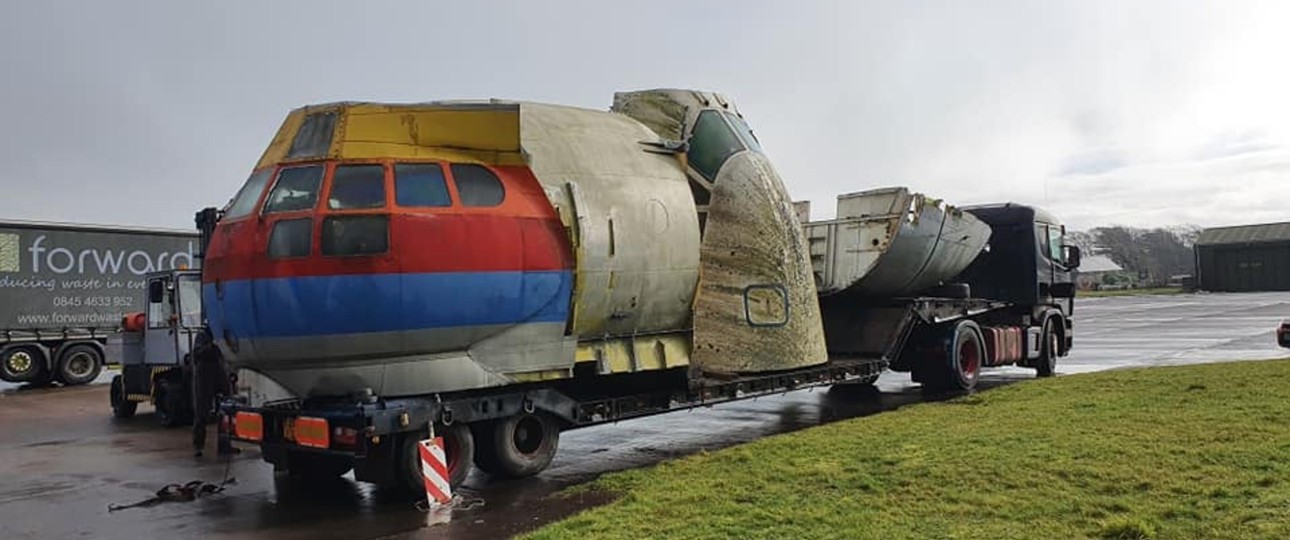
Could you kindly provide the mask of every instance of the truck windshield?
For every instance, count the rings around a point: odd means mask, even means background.
[[[202,326],[201,309],[201,286],[200,277],[196,275],[186,275],[178,277],[178,292],[179,308],[181,319],[181,325],[186,328],[194,328]]]

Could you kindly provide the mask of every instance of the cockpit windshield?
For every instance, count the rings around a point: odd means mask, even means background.
[[[250,176],[226,209],[224,219],[233,219],[250,214],[253,210],[273,172],[272,168],[257,170]]]
[[[750,128],[742,118],[727,111],[724,115],[748,149],[754,152],[763,153],[758,141]]]
[[[720,112],[713,110],[708,110],[700,113],[691,134],[687,156],[690,167],[709,180],[714,180],[720,168],[730,156],[744,149],[744,145],[740,138],[723,118]]]

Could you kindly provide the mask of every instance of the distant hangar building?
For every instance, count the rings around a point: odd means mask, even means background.
[[[1290,290],[1290,222],[1214,228],[1203,230],[1195,243],[1196,266],[1198,287],[1203,290],[1232,292]]]

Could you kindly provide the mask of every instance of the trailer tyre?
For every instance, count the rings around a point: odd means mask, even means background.
[[[110,400],[114,417],[123,419],[133,417],[137,410],[138,403],[128,400],[124,386],[124,380],[122,375],[117,375],[111,380],[110,391]]]
[[[560,427],[553,416],[540,412],[524,413],[494,422],[482,451],[487,456],[480,460],[487,465],[483,468],[492,474],[513,478],[521,478],[537,474],[549,466],[558,448]]]
[[[23,383],[30,382],[38,384],[48,379],[44,353],[37,347],[26,345],[5,348],[0,355],[0,378],[7,382],[16,383]]]
[[[977,324],[969,320],[964,320],[955,325],[948,347],[940,357],[941,363],[939,376],[931,377],[930,385],[933,390],[969,391],[975,388],[982,364],[987,356],[983,337]]]
[[[1040,356],[1036,361],[1036,369],[1038,377],[1050,377],[1054,375],[1059,350],[1058,335],[1055,326],[1056,317],[1049,317],[1044,322],[1041,333],[1041,349]]]
[[[87,344],[76,344],[65,348],[60,352],[55,375],[57,380],[68,386],[84,385],[93,381],[100,375],[103,365],[103,357],[98,348]]]
[[[474,438],[470,429],[465,424],[454,424],[449,426],[436,426],[436,435],[443,438],[446,457],[448,462],[449,484],[454,490],[464,483],[470,472],[476,450]],[[398,458],[398,475],[404,488],[415,493],[425,494],[425,481],[418,446],[425,436],[424,430],[406,434],[402,437]]]

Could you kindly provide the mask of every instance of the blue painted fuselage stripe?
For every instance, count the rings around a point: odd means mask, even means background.
[[[203,293],[209,325],[217,338],[225,337],[226,331],[240,339],[250,338],[347,334],[531,322],[564,322],[569,316],[573,280],[571,271],[530,271],[372,274],[249,279],[222,282],[218,292],[214,283],[204,284]]]

